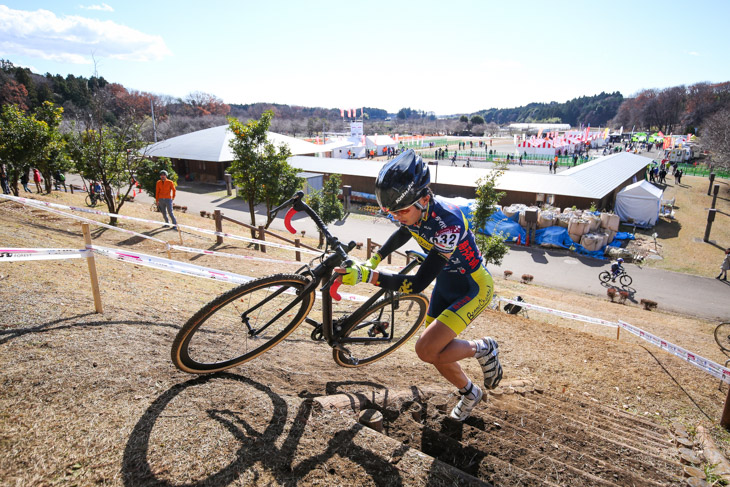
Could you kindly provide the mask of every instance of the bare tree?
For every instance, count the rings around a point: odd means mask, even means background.
[[[700,141],[703,147],[710,151],[711,159],[714,166],[726,169],[730,169],[730,108],[725,108],[708,118],[702,126]]]

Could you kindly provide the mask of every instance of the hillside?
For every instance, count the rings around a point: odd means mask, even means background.
[[[86,263],[79,260],[0,263],[0,366],[3,370],[0,470],[7,482],[16,485],[298,484],[303,485],[479,485],[480,481],[500,485],[681,485],[683,472],[677,440],[683,428],[691,438],[699,424],[708,427],[722,446],[729,435],[716,427],[728,389],[705,372],[632,336],[604,327],[531,312],[528,317],[487,310],[463,333],[467,339],[491,334],[499,341],[505,382],[463,426],[445,418],[455,401],[450,387],[416,357],[412,342],[380,362],[357,370],[336,367],[326,346],[309,340],[310,327],[303,325],[294,335],[258,359],[222,374],[197,378],[177,371],[169,361],[170,343],[180,327],[200,306],[231,286],[97,257],[104,314],[94,314]],[[679,315],[608,303],[605,299],[496,278],[499,295],[522,295],[527,302],[613,321],[621,319],[715,361],[725,363],[712,335],[715,324]],[[0,202],[0,237],[6,247],[81,248],[83,241],[77,221],[10,202]],[[238,260],[172,251],[173,259],[254,276],[293,271],[297,266],[268,261]],[[93,244],[167,257],[163,245],[134,236],[92,226]],[[355,424],[360,404],[382,410],[385,435]],[[177,244],[177,234],[148,224],[123,222],[120,226]],[[186,246],[213,249],[214,237],[185,231],[182,235]],[[228,238],[218,250],[255,258],[263,254]],[[81,204],[82,194],[55,193],[38,198],[64,204]],[[158,220],[145,204],[124,205],[125,215]],[[190,214],[179,214],[180,223],[212,229],[213,221]],[[266,259],[292,259],[288,251],[268,248]],[[465,370],[474,377],[479,370],[475,361],[464,361]]]

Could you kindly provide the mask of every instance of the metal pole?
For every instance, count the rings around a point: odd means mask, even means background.
[[[714,220],[715,216],[715,214],[717,210],[713,208],[711,208],[708,213],[706,230],[705,233],[703,240],[705,242],[709,242],[709,240],[712,224]]]
[[[719,191],[720,187],[719,185],[715,185],[713,189],[713,198],[711,206],[712,209],[716,208],[716,201]]]
[[[709,176],[709,185],[707,194],[708,196],[711,195],[711,192],[713,185],[715,177],[715,173],[710,173]]]
[[[151,110],[153,127],[154,138],[154,142],[157,142],[157,138],[156,127],[154,111],[153,101],[154,100],[150,99]]]

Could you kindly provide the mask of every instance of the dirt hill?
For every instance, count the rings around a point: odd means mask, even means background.
[[[698,425],[709,428],[722,449],[727,445],[728,435],[717,426],[728,389],[706,373],[626,333],[616,340],[616,330],[530,312],[529,317],[487,310],[463,334],[468,339],[490,335],[499,341],[505,382],[463,425],[446,418],[456,399],[450,386],[416,356],[412,342],[379,362],[359,369],[337,368],[326,345],[310,341],[308,326],[258,359],[219,375],[196,377],[179,372],[169,360],[170,344],[181,325],[202,305],[231,286],[96,257],[105,313],[95,315],[86,262],[79,260],[0,263],[0,366],[3,370],[0,470],[5,483],[13,485],[354,485],[538,485],[679,485],[684,482],[678,431],[685,428],[691,439]],[[717,362],[726,360],[712,338],[715,323],[613,303],[607,300],[497,278],[497,292],[507,297],[519,294],[528,302],[614,321],[621,319]],[[83,241],[77,221],[11,202],[0,202],[0,238],[5,248],[82,248]],[[297,266],[267,261],[238,260],[172,251],[172,258],[256,277],[278,272],[293,272]],[[91,232],[95,244],[166,257],[162,244],[98,227]],[[358,412],[370,406],[383,414],[383,434],[357,424]],[[120,226],[179,244],[177,232],[125,221]],[[265,255],[228,238],[217,250],[255,257]],[[183,232],[185,246],[213,249],[214,237]],[[160,219],[144,205],[128,204],[125,215]],[[182,223],[212,229],[213,221],[193,215],[179,215]],[[55,193],[41,200],[80,204],[80,196]],[[267,248],[266,259],[293,259],[292,252]],[[478,364],[464,360],[466,373],[478,378]],[[352,291],[367,294],[363,284]]]

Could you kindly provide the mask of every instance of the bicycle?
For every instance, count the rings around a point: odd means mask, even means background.
[[[103,194],[102,194],[91,193],[86,196],[85,201],[86,205],[90,207],[94,207],[103,200]]]
[[[276,274],[250,281],[220,295],[204,306],[180,329],[172,344],[171,357],[176,367],[185,372],[199,374],[218,372],[247,362],[259,356],[289,337],[303,322],[313,327],[309,338],[315,341],[325,341],[332,349],[334,362],[343,367],[360,367],[381,359],[406,343],[418,330],[424,321],[429,301],[422,293],[406,294],[380,289],[353,312],[333,320],[333,299],[339,302],[340,296],[337,289],[341,283],[333,269],[347,265],[348,253],[357,245],[354,241],[344,245],[330,233],[318,214],[303,201],[303,192],[299,191],[292,198],[270,212],[273,217],[281,208],[290,207],[285,217],[285,226],[292,234],[297,232],[291,225],[291,217],[299,211],[305,212],[315,223],[325,236],[326,245],[321,255],[291,274]],[[315,294],[321,282],[321,323],[308,316],[315,302]],[[425,253],[407,251],[412,260],[400,273],[407,274],[425,259]],[[303,340],[301,334],[291,340]]]
[[[610,281],[615,282],[615,279],[618,278],[621,285],[624,286],[630,286],[633,281],[632,277],[628,275],[625,271],[620,272],[619,274],[614,277],[610,271],[603,271],[599,274],[599,278],[602,283],[609,283]]]
[[[714,331],[714,336],[717,343],[723,352],[730,352],[730,322],[723,322],[716,327]]]

